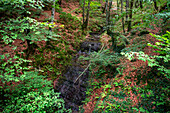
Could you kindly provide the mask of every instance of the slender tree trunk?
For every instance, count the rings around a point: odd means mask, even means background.
[[[51,14],[51,23],[52,25],[54,21],[55,11],[55,0],[53,0],[53,6]],[[53,28],[49,28],[51,32],[52,29]]]
[[[119,11],[119,0],[117,0],[117,15]]]
[[[108,18],[109,14],[108,9],[108,0],[106,0],[106,30],[108,30]]]
[[[90,6],[91,0],[88,1],[88,6],[86,18],[86,28],[87,28],[89,20],[89,16]]]
[[[58,3],[61,7],[62,1],[63,0],[59,0]]]
[[[143,5],[142,4],[143,0],[140,0],[140,8],[143,9]]]
[[[106,7],[107,3],[105,3],[105,5],[103,9],[102,13],[105,13],[106,8],[107,6]],[[105,1],[107,2],[108,0]]]
[[[110,10],[112,5],[112,1],[113,0],[109,1],[109,7],[108,4],[108,0],[106,0],[106,5],[107,3],[106,8],[106,30],[108,31],[109,30],[110,22]]]
[[[108,24],[111,25],[110,20],[110,10],[112,5],[112,1],[113,0],[109,1],[109,11],[108,20]]]
[[[83,2],[83,25],[85,21],[85,0]]]
[[[156,0],[153,0],[155,9],[158,11],[158,8]]]
[[[51,13],[51,23],[52,25],[54,21],[55,11],[55,0],[53,0],[53,7]],[[50,48],[54,46],[50,43],[51,39],[48,38],[47,42],[46,43],[46,47],[50,47]],[[49,27],[49,30],[52,31],[52,29],[53,28]],[[50,34],[49,33],[49,35],[50,35]]]
[[[135,2],[135,6],[137,9],[139,5],[138,2],[140,1],[136,0]]]
[[[89,16],[90,6],[91,0],[88,1],[88,6],[87,10],[86,19],[82,27],[82,31],[83,30],[86,28],[87,28],[89,20]]]
[[[126,21],[127,23],[129,12],[129,0],[126,0]]]
[[[131,27],[132,15],[133,6],[134,0],[131,0],[130,3],[130,11],[128,23],[128,31],[131,31]]]
[[[122,25],[123,31],[125,34],[124,23],[124,16],[123,16],[122,17]],[[121,0],[121,14],[123,15],[123,5],[123,0]]]

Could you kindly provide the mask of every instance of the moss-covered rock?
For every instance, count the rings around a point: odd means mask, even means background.
[[[116,37],[115,38],[114,45],[114,49],[115,51],[120,53],[122,49],[124,49],[129,42],[127,38],[125,36],[121,35]]]

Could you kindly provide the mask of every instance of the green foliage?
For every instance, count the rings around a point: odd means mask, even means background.
[[[17,54],[13,53],[9,54],[11,55],[5,54],[7,55],[0,55],[0,64],[2,64],[0,67],[0,80],[1,84],[0,89],[0,96],[1,94],[0,101],[1,111],[7,113],[15,112],[18,113],[24,112],[25,113],[32,112],[36,112],[40,113],[45,112],[56,112],[60,113],[67,112],[72,112],[65,109],[64,100],[60,98],[59,93],[53,91],[52,81],[48,81],[46,77],[38,74],[38,72],[32,72],[29,67],[25,67],[23,63],[31,62],[30,60],[26,60],[17,56]],[[23,41],[27,40],[29,47],[29,44],[35,43],[39,41],[45,40],[52,39],[56,40],[56,37],[60,37],[47,29],[48,27],[52,28],[57,27],[53,24],[49,24],[48,22],[41,22],[26,16],[33,16],[30,15],[32,11],[38,9],[40,12],[45,2],[52,2],[52,0],[13,0],[0,0],[0,13],[4,16],[0,20],[1,20],[0,24],[1,28],[0,31],[1,37],[0,39],[3,43],[3,45],[11,46],[11,44],[15,39],[19,39]],[[14,47],[14,52],[17,52],[16,47]],[[50,70],[51,67],[46,67]],[[38,11],[37,15],[41,13]],[[23,54],[23,52],[20,53]]]
[[[149,28],[154,29],[155,27],[155,26],[152,25],[156,25],[156,27],[157,27],[161,27],[162,31],[163,32],[159,34],[165,33],[165,32],[169,26],[169,16],[170,16],[168,4],[169,4],[169,1],[165,0],[163,1],[159,1],[159,3],[157,3],[157,5],[159,8],[160,11],[161,7],[164,7],[166,8],[165,9],[161,12],[157,11],[156,12],[153,4],[153,2],[144,2],[143,4],[144,8],[142,10],[140,7],[136,8],[133,8],[133,17],[132,26],[133,24],[132,28],[143,28],[141,29]],[[167,5],[167,7],[166,7],[165,6],[166,3]],[[142,19],[142,23],[141,21]]]
[[[52,37],[52,35],[55,36],[59,36],[57,35],[52,34],[52,32],[51,32],[44,27],[50,26],[51,28],[53,25],[47,23],[43,23],[37,22],[37,20],[27,17],[23,19],[19,18],[15,19],[11,19],[7,21],[1,22],[0,25],[3,26],[1,30],[0,31],[1,32],[3,36],[2,38],[5,43],[8,44],[12,42],[16,39],[20,39],[24,41],[26,40],[24,39],[27,39],[33,41],[39,41],[43,40],[47,41],[48,38],[56,39]],[[31,30],[30,31],[27,35],[27,30]]]
[[[6,86],[7,87],[3,88],[4,96],[7,100],[5,100],[4,107],[4,112],[46,112],[53,112],[55,111],[59,113],[66,111],[65,107],[64,106],[64,100],[60,99],[59,97],[59,93],[55,93],[53,89],[52,91],[52,82],[47,80],[45,80],[45,77],[40,75],[39,76],[37,72],[26,72],[20,76],[19,82],[14,85]]]
[[[20,77],[16,75],[21,74],[23,70],[26,70],[30,68],[24,67],[21,65],[25,62],[31,62],[30,60],[26,60],[15,55],[13,55],[15,56],[11,58],[9,54],[4,54],[6,55],[0,55],[0,65],[1,63],[0,72],[0,78],[2,83],[5,83],[13,81],[18,82]]]
[[[148,112],[148,113],[153,112],[168,112],[169,110],[169,101],[168,97],[170,96],[169,93],[170,95],[169,87],[169,83],[168,83],[169,81],[165,78],[164,77],[154,78],[153,75],[148,75],[153,77],[152,80],[148,80],[148,82],[149,84],[139,90],[139,93],[141,97],[141,100],[136,107],[139,108],[139,111]]]
[[[38,76],[38,72],[26,72],[27,67],[23,67],[22,64],[25,62],[30,62],[29,60],[25,60],[16,56],[15,55],[12,59],[7,53],[6,55],[2,55],[0,56],[1,60],[0,74],[1,83],[3,83],[3,85],[1,85],[0,91],[1,96],[2,95],[0,99],[2,109],[3,107],[3,112],[9,113],[12,112],[17,112],[15,113],[24,112],[56,112],[61,113],[67,111],[64,106],[64,100],[63,100],[59,98],[59,93],[53,91],[52,82],[47,80],[45,76],[39,75]]]
[[[119,113],[124,112],[133,112],[133,111],[130,107],[132,103],[132,101],[129,97],[129,95],[128,95],[126,90],[127,90],[127,88],[124,88],[123,85],[124,81],[117,82],[115,77],[115,81],[112,82],[108,84],[106,84],[102,87],[104,88],[103,91],[98,98],[97,103],[96,101],[96,105],[93,112],[102,112],[106,113],[113,112]],[[111,90],[113,86],[119,87],[118,86],[122,87],[122,90],[120,91],[119,92],[117,87],[117,89],[114,90],[116,91]],[[128,87],[128,91],[129,89]]]
[[[153,45],[149,43],[148,45],[156,49],[155,53],[159,53],[159,55],[151,56],[149,56],[143,52],[135,52],[123,53],[122,51],[122,55],[124,55],[130,60],[134,59],[134,56],[137,56],[138,59],[149,62],[148,63],[148,66],[152,67],[152,69],[150,73],[148,73],[147,77],[144,79],[147,80],[147,85],[141,88],[140,89],[135,87],[134,90],[140,94],[141,98],[141,99],[137,106],[132,108],[137,111],[150,113],[151,112],[168,112],[169,110],[168,106],[169,106],[169,82],[170,75],[169,66],[169,61],[170,57],[169,54],[170,50],[169,45],[170,34],[168,31],[167,33],[161,36],[150,34],[155,37],[160,41],[158,42],[157,42]],[[143,78],[145,78],[138,75],[138,81],[141,82],[139,81]]]
[[[158,57],[157,55],[153,56],[149,56],[143,52],[142,51],[138,52],[130,52],[126,53],[122,52],[121,54],[126,56],[129,60],[132,60],[136,54],[138,58],[139,59],[144,61],[148,61],[148,66],[152,67],[156,66],[158,69],[158,71],[169,79],[170,78],[169,74],[170,76],[170,71],[169,71],[167,63],[169,63],[170,55],[169,57],[170,49],[170,42],[169,44],[170,36],[169,38],[170,34],[168,31],[167,34],[162,35],[164,36],[159,36],[153,35],[151,35],[155,37],[161,42],[156,42],[155,45],[153,45],[149,43],[148,45],[158,50],[154,51],[160,54]]]
[[[46,7],[44,6],[52,2],[52,0],[1,0],[0,3],[0,14],[4,16],[0,19],[14,18],[20,16],[25,17],[23,16],[27,17],[27,16],[32,14],[33,13],[34,13],[33,9],[38,10],[42,10],[43,7]]]
[[[154,52],[158,53],[163,56],[163,55],[169,55],[170,53],[170,33],[168,30],[167,33],[161,36],[156,35],[152,34],[149,34],[159,40],[159,42],[156,42],[155,45],[153,45],[149,43],[148,45],[154,48],[154,49],[158,49],[155,51]],[[167,62],[168,60],[169,59],[164,59],[164,62]],[[166,57],[168,58],[169,56]]]
[[[61,23],[64,24],[65,24],[65,28],[68,29],[70,28],[75,30],[76,28],[80,27],[80,21],[76,16],[72,16],[70,13],[62,12],[60,15]]]
[[[92,72],[95,74],[92,74],[93,76],[94,77],[102,79],[104,78],[105,74],[109,74],[108,75],[107,77],[111,77],[115,76],[117,72],[116,69],[117,65],[116,64],[120,63],[120,56],[119,58],[118,54],[112,53],[107,49],[108,50],[104,50],[101,52],[94,52],[88,57],[82,59],[86,60],[90,60],[91,62],[90,69],[93,70],[97,70]],[[82,58],[81,56],[80,58]]]
[[[39,52],[41,53],[34,55],[33,54],[33,58],[36,60],[33,62],[33,66],[36,67],[42,71],[40,72],[44,75],[48,75],[53,78],[54,77],[56,77],[56,75],[60,75],[64,70],[65,72],[65,67],[66,67],[71,64],[70,63],[72,58],[73,57],[69,54],[74,53],[72,52],[74,51],[69,49],[69,45],[68,45],[63,41],[62,43],[60,39],[56,41],[55,40],[55,44],[58,46],[53,49],[48,49],[44,50],[44,48],[39,48]],[[46,55],[43,54],[46,53]]]
[[[20,112],[50,112],[63,113],[65,111],[64,104],[64,100],[60,99],[59,98],[59,93],[54,93],[54,91],[47,91],[49,92],[45,91],[47,92],[41,92],[43,93],[37,92],[32,92],[28,93],[25,95],[12,99],[10,103],[7,104],[9,105],[4,108],[4,112],[8,113],[13,112],[19,113]]]

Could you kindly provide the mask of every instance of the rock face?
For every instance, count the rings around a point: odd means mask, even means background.
[[[107,34],[112,37],[112,42],[113,50],[116,52],[120,53],[122,49],[124,49],[129,42],[127,38],[123,35],[122,35],[118,32],[116,32],[108,31]]]
[[[115,37],[114,44],[114,50],[119,53],[120,53],[122,49],[124,49],[129,42],[128,41],[126,37],[122,35]]]
[[[88,40],[81,43],[80,48],[81,49],[77,54],[75,57],[75,59],[73,59],[72,66],[68,67],[68,68],[65,74],[64,74],[56,81],[55,88],[54,88],[56,92],[60,92],[61,93],[60,97],[64,99],[65,103],[65,107],[68,109],[72,108],[73,113],[78,113],[79,109],[79,106],[83,104],[82,101],[85,100],[86,96],[86,94],[85,92],[88,85],[87,81],[88,81],[89,72],[88,70],[84,72],[84,73],[77,81],[77,79],[84,70],[84,65],[80,65],[80,64],[76,62],[80,55],[83,54],[83,56],[88,55],[89,52],[96,51],[100,50],[101,46],[101,44],[99,40],[100,38],[100,34],[92,33],[90,38]],[[81,50],[83,51],[85,52],[81,52]],[[87,62],[88,64],[88,61]]]
[[[82,51],[96,51],[100,50],[101,46],[101,43],[97,42],[94,42],[86,41],[82,43],[80,47]]]
[[[88,78],[89,72],[87,71],[76,81],[78,82],[75,82],[77,78],[84,70],[83,68],[76,66],[71,66],[70,68],[69,66],[67,73],[64,74],[59,81],[59,82],[55,87],[55,91],[60,92],[61,94],[61,98],[63,98],[65,102],[65,106],[67,109],[71,109],[70,108],[74,111],[72,112],[78,112],[79,110],[79,106],[82,105],[82,101],[86,98],[86,93],[85,93],[87,85]]]
[[[100,50],[101,49],[100,36],[102,34],[98,33],[93,32],[89,33],[90,35],[90,36],[87,41],[82,42],[80,46],[81,50],[84,51],[90,52],[91,50],[91,52],[96,51],[96,52]]]

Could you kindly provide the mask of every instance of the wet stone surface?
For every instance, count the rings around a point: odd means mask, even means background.
[[[90,52],[95,51],[99,51],[101,47],[101,43],[97,42],[92,42],[86,41],[82,43],[81,46],[81,50],[84,51],[92,51]]]
[[[56,81],[55,88],[54,88],[56,92],[60,92],[61,94],[60,93],[61,98],[63,98],[65,102],[65,107],[68,109],[72,109],[73,113],[78,113],[79,109],[79,106],[83,104],[82,101],[85,100],[86,96],[86,88],[88,85],[88,80],[89,72],[88,70],[84,72],[84,74],[78,79],[77,79],[84,70],[88,62],[88,60],[86,64],[82,64],[81,66],[80,62],[77,62],[78,58],[82,55],[84,56],[88,56],[89,53],[95,51],[99,51],[101,47],[101,44],[99,40],[99,35],[94,34],[92,35],[90,40],[82,42],[80,46],[80,49],[76,56],[73,59],[72,66],[68,67],[65,74],[64,74]]]
[[[70,68],[69,66],[67,73],[64,74],[59,81],[59,82],[55,87],[56,91],[59,91],[61,94],[61,98],[63,98],[65,102],[65,106],[68,110],[70,107],[73,111],[74,112],[75,112],[79,110],[79,106],[82,105],[82,101],[86,98],[86,92],[85,94],[88,78],[89,73],[87,70],[76,82],[77,77],[85,70],[83,68],[75,66],[71,66]]]

